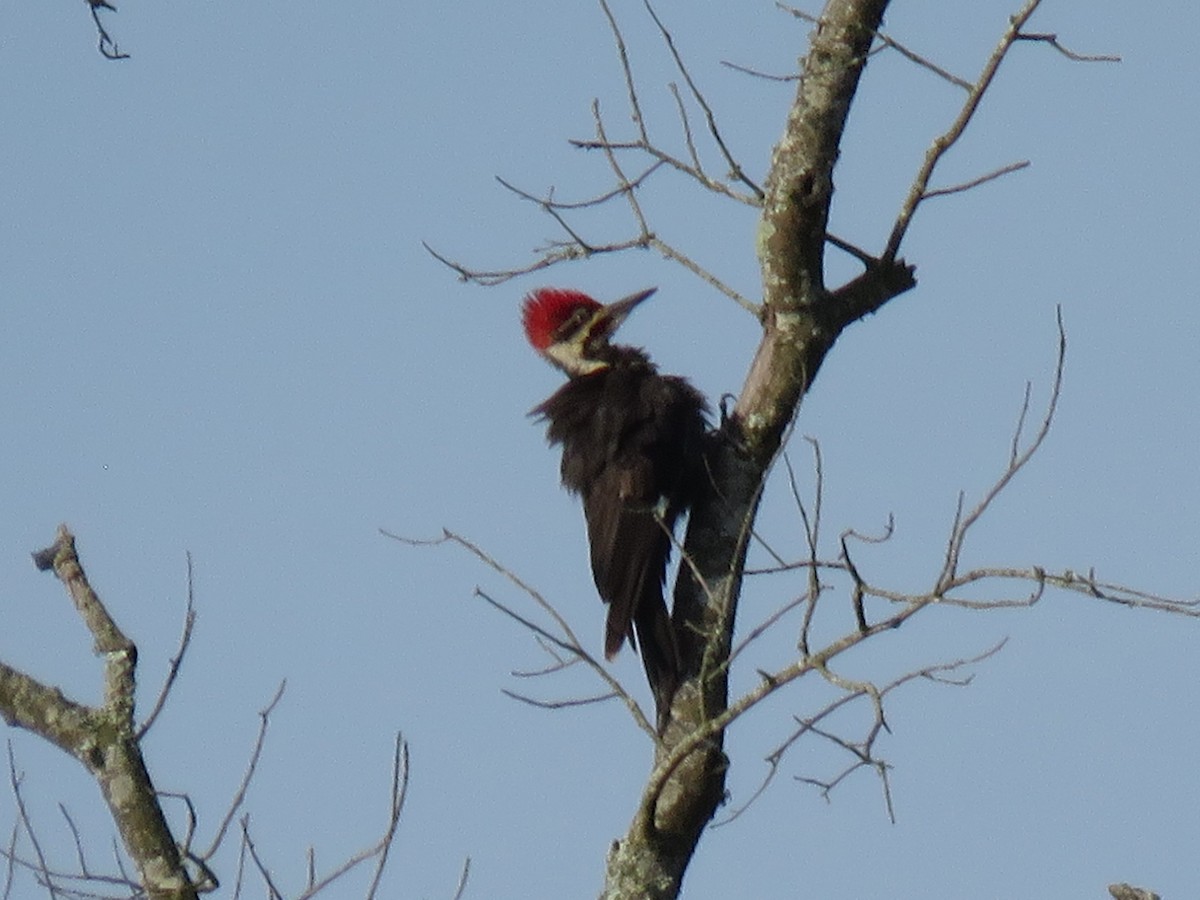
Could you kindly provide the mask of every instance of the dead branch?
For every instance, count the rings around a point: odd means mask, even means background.
[[[152,900],[191,900],[197,895],[158,801],[139,747],[133,719],[137,650],[113,619],[88,580],[75,549],[75,538],[63,524],[53,545],[32,555],[41,570],[52,570],[64,585],[93,637],[95,651],[104,657],[104,701],[101,707],[90,707],[69,700],[58,690],[0,663],[0,712],[9,724],[34,732],[79,760],[98,782],[128,854],[138,868],[139,880]]]
[[[881,258],[886,261],[895,259],[913,216],[921,203],[932,197],[967,189],[1025,166],[1021,162],[999,170],[955,188],[930,191],[927,186],[934,170],[947,151],[958,142],[977,112],[980,102],[992,83],[1001,64],[1014,44],[1019,41],[1038,41],[1047,43],[1072,60],[1085,62],[1106,61],[1119,61],[1119,57],[1105,56],[1087,56],[1073,53],[1059,43],[1056,35],[1026,33],[1022,29],[1039,6],[1042,0],[1027,0],[1022,8],[1011,17],[1009,25],[989,57],[976,81],[968,87],[967,97],[950,127],[933,141],[903,203]]]
[[[320,879],[313,881],[310,868],[309,888],[298,896],[295,900],[310,900],[360,865],[373,859],[376,863],[371,883],[365,896],[366,900],[375,900],[379,887],[397,832],[407,793],[409,781],[409,744],[397,733],[394,749],[389,809],[385,830],[377,842],[353,855],[332,871]]]
[[[1008,174],[1027,168],[1031,163],[1027,160],[1022,160],[998,168],[968,181],[937,189],[931,189],[925,192],[923,199],[927,200],[933,198],[967,191]]]
[[[244,814],[239,821],[241,829],[243,844],[249,859],[259,874],[267,891],[268,900],[284,900],[282,893],[274,883],[270,871],[258,853],[250,832],[250,814]]]
[[[678,111],[686,158],[665,150],[650,138],[621,28],[605,0],[600,2],[612,33],[626,88],[630,117],[637,135],[630,140],[610,139],[598,100],[592,102],[595,138],[569,141],[574,148],[600,151],[613,175],[614,186],[590,198],[568,202],[556,200],[552,189],[542,197],[521,189],[502,179],[497,180],[521,199],[535,204],[566,236],[567,240],[552,240],[534,249],[536,258],[527,265],[488,270],[468,266],[424,244],[426,250],[466,282],[492,286],[563,263],[636,249],[649,249],[682,267],[756,316],[760,307],[672,242],[664,241],[652,228],[637,196],[638,189],[664,169],[680,172],[713,194],[751,206],[760,206],[762,193],[732,154],[721,133],[714,112],[692,76],[663,21],[648,1],[644,4],[688,90],[688,94],[704,115],[707,133],[729,171],[729,178],[749,189],[749,193],[732,188],[727,182],[710,176],[703,165],[684,98],[676,85],[668,86]],[[585,237],[585,229],[571,217],[604,206],[624,198],[633,223],[628,236],[616,240]],[[627,175],[618,154],[633,152],[648,159],[638,176]]]
[[[50,871],[36,831],[31,822],[21,789],[21,776],[17,773],[15,759],[11,741],[7,742],[10,786],[17,805],[20,823],[33,850],[37,860],[35,870],[38,875],[38,879],[48,890],[52,899],[60,894],[53,875]]]
[[[1108,885],[1108,890],[1111,896],[1116,900],[1161,900],[1160,895],[1147,889],[1135,887],[1126,883]]]
[[[98,36],[98,51],[108,60],[120,60],[130,58],[129,54],[121,52],[118,47],[105,28],[100,18],[100,9],[116,11],[116,7],[106,0],[88,0],[90,11]]]
[[[165,705],[178,676],[183,660],[190,645],[195,622],[193,567],[191,553],[186,553],[187,599],[183,627],[177,652],[169,661],[168,672],[151,712],[137,730],[135,737],[139,742],[154,724]]]
[[[423,540],[404,537],[380,528],[383,535],[410,546],[435,546],[450,543],[465,549],[478,560],[513,584],[553,620],[560,633],[556,635],[477,586],[474,595],[531,632],[555,662],[544,671],[550,673],[565,669],[564,658],[554,654],[550,648],[556,648],[566,655],[565,659],[584,663],[608,688],[606,694],[584,699],[537,700],[521,693],[504,690],[506,695],[525,703],[550,709],[596,702],[614,695],[622,700],[637,725],[653,739],[657,739],[657,732],[637,702],[603,664],[586,650],[562,613],[539,592],[518,576],[515,572],[492,557],[476,544],[462,536],[444,528],[441,538]]]
[[[791,485],[809,544],[807,556],[789,565],[793,570],[806,570],[810,580],[815,572],[841,573],[848,578],[857,629],[811,653],[803,640],[799,660],[774,672],[762,672],[760,685],[732,705],[720,716],[730,722],[789,683],[815,672],[840,691],[840,695],[814,714],[796,718],[799,726],[765,758],[769,768],[757,790],[724,821],[735,818],[756,800],[777,775],[784,756],[805,736],[816,735],[855,757],[848,767],[827,778],[801,776],[796,780],[819,787],[824,797],[858,769],[871,768],[881,778],[890,815],[886,762],[874,753],[875,740],[887,729],[883,700],[890,692],[918,678],[961,686],[971,680],[945,677],[1000,652],[1004,641],[974,657],[917,669],[881,687],[835,674],[831,663],[846,650],[881,632],[898,628],[919,611],[940,605],[982,610],[1027,607],[1039,602],[1047,586],[1130,607],[1200,618],[1200,600],[1177,600],[1097,578],[1093,569],[1085,574],[1066,569],[1054,574],[1041,567],[978,567],[962,572],[959,562],[968,534],[1044,444],[1056,413],[1065,369],[1066,340],[1060,311],[1056,319],[1059,340],[1052,389],[1036,431],[1026,443],[1023,435],[1030,408],[1030,388],[1026,389],[1004,470],[971,509],[965,513],[961,496],[943,561],[927,592],[914,594],[889,591],[869,581],[851,555],[848,541],[853,538],[870,546],[892,538],[892,518],[882,535],[863,535],[849,528],[839,537],[840,555],[835,561],[819,560],[811,537],[817,529],[809,524],[790,468]],[[872,706],[874,718],[864,737],[853,741],[819,725],[833,713],[862,698]],[[1029,595],[982,600],[960,596],[965,587],[997,582],[1014,582],[1033,586]],[[899,605],[899,610],[870,625],[863,606],[871,597]],[[768,627],[799,602],[789,599],[761,627]],[[680,744],[662,765],[675,764],[687,748]],[[819,457],[815,457],[818,502],[822,493]],[[760,635],[756,628],[746,642]],[[666,778],[660,770],[654,777]]]
[[[738,72],[766,80],[772,81],[789,83],[798,80],[800,76],[794,73],[785,75],[781,75],[764,72],[756,69],[726,60],[722,60],[721,64],[726,67]]]
[[[1066,337],[1063,325],[1061,307],[1058,307],[1056,318],[1059,338],[1057,360],[1051,393],[1042,421],[1033,439],[1024,450],[1020,450],[1020,438],[1029,405],[1029,390],[1028,385],[1012,443],[1008,466],[989,491],[984,494],[976,505],[965,517],[961,517],[961,505],[951,532],[939,585],[948,584],[955,578],[963,545],[971,528],[987,510],[997,497],[1011,481],[1029,462],[1041,447],[1049,433],[1060,397],[1066,356]],[[935,594],[941,595],[946,592],[935,589]]]
[[[881,29],[875,29],[874,37],[879,40],[881,47],[894,50],[910,61],[927,70],[957,87],[970,91],[972,84],[954,75],[925,57],[917,53],[895,39]],[[820,25],[821,18],[794,7],[777,2],[776,7],[803,21]]]
[[[221,847],[230,826],[244,803],[247,792],[256,772],[264,748],[271,715],[281,700],[286,690],[287,683],[285,678],[280,684],[270,702],[259,712],[260,724],[243,777],[238,786],[207,850],[198,854],[198,858],[206,862],[211,860]]]
[[[1103,54],[1081,54],[1073,51],[1064,46],[1059,40],[1057,34],[1047,33],[1030,33],[1022,32],[1016,36],[1016,40],[1047,43],[1070,60],[1082,62],[1122,62],[1121,57],[1117,55]]]
[[[1017,39],[1021,29],[1040,4],[1040,0],[1028,0],[1021,10],[1012,17],[1008,27],[985,64],[983,70],[971,87],[959,113],[947,131],[935,138],[914,180],[895,223],[883,254],[883,259],[894,259],[913,216],[921,202],[925,199],[930,177],[943,156],[961,137],[972,120],[982,99],[995,77],[1000,65]]]
[[[468,856],[464,861],[463,868],[454,894],[450,900],[461,900],[464,894],[470,871],[470,859]]]

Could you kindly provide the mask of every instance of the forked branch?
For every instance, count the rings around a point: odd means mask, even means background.
[[[562,613],[538,591],[476,544],[457,533],[444,529],[441,537],[430,540],[409,538],[381,529],[382,535],[410,546],[436,546],[448,543],[464,549],[489,568],[506,579],[554,621],[556,633],[477,587],[475,595],[534,635],[539,645],[552,660],[551,664],[535,672],[513,672],[518,677],[555,674],[578,662],[584,664],[608,688],[602,695],[548,700],[538,700],[517,692],[505,690],[506,695],[534,706],[550,709],[589,704],[618,697],[628,709],[636,724],[652,738],[657,738],[657,732],[637,702],[601,662],[585,648]]]
[[[967,189],[1028,166],[1028,161],[1014,163],[955,187],[930,190],[929,185],[932,174],[948,150],[958,142],[977,113],[981,101],[993,82],[1001,64],[1017,41],[1041,41],[1049,44],[1074,61],[1119,61],[1119,57],[1075,54],[1059,44],[1056,35],[1025,33],[1022,29],[1040,5],[1041,0],[1026,0],[1021,9],[1011,17],[1009,24],[986,62],[979,76],[967,89],[967,96],[958,114],[947,130],[933,140],[902,205],[881,258],[885,261],[894,260],[917,208],[927,199]]]
[[[649,2],[643,3],[686,86],[689,99],[702,111],[706,131],[728,171],[728,179],[715,178],[705,169],[686,101],[677,85],[668,86],[678,111],[685,155],[667,151],[650,136],[621,28],[606,0],[600,2],[612,33],[624,80],[635,136],[623,139],[611,139],[598,100],[592,102],[595,137],[569,141],[576,148],[601,151],[613,178],[613,187],[582,200],[560,201],[552,189],[540,194],[517,187],[500,178],[500,183],[549,217],[566,238],[551,240],[534,249],[535,258],[527,264],[503,269],[475,269],[424,244],[430,254],[453,270],[461,280],[491,286],[568,262],[637,249],[651,250],[685,269],[756,316],[759,306],[676,244],[663,239],[652,226],[637,194],[650,179],[667,170],[681,173],[713,195],[755,208],[761,204],[762,192],[733,155],[720,130],[715,113],[695,81],[664,22]],[[631,228],[623,237],[592,238],[580,217],[622,201],[628,207]],[[627,153],[642,157],[639,174],[626,174]],[[741,185],[745,190],[733,188],[730,181]]]
[[[789,685],[815,674],[840,691],[840,695],[814,713],[796,717],[798,727],[767,756],[768,771],[761,785],[733,816],[756,798],[777,773],[785,754],[807,735],[822,738],[852,755],[852,763],[829,778],[802,777],[798,780],[820,787],[825,796],[856,770],[867,768],[880,776],[890,812],[886,762],[875,750],[877,739],[888,729],[883,702],[891,692],[917,679],[966,684],[971,678],[948,677],[1001,651],[1003,642],[971,658],[921,667],[881,685],[840,675],[834,663],[848,651],[878,635],[895,631],[919,613],[942,606],[987,610],[1029,606],[1039,602],[1050,586],[1114,604],[1200,618],[1200,600],[1181,600],[1162,596],[1069,569],[1051,571],[1041,566],[960,568],[967,537],[1043,446],[1057,410],[1065,370],[1066,340],[1060,312],[1057,318],[1058,344],[1052,385],[1045,409],[1031,438],[1025,439],[1031,392],[1027,387],[1004,469],[967,512],[962,500],[948,536],[946,555],[925,592],[907,593],[885,588],[872,581],[851,551],[851,537],[868,546],[889,541],[895,532],[891,518],[881,534],[867,536],[848,529],[837,539],[840,552],[836,558],[820,558],[816,545],[824,485],[820,455],[816,453],[816,498],[805,503],[792,476],[792,492],[804,528],[805,554],[792,564],[760,570],[775,573],[790,569],[806,575],[806,589],[797,598],[787,600],[747,635],[738,652],[780,623],[786,613],[803,604],[806,609],[798,643],[799,653],[793,662],[771,671],[760,670],[760,683],[675,744],[659,763],[643,796],[641,815],[649,816],[673,773],[693,751],[714,738],[737,719]],[[820,599],[839,578],[847,583],[855,618],[853,628],[816,650],[809,647]],[[854,740],[820,724],[838,710],[861,699],[873,710],[865,736]],[[964,594],[965,589],[1018,583],[1027,590],[984,601]],[[892,608],[881,619],[868,617],[868,603],[884,601]],[[845,617],[846,604],[826,604],[826,617]]]
[[[133,643],[125,636],[91,586],[77,554],[74,537],[63,524],[53,545],[33,555],[38,568],[53,571],[67,590],[94,639],[96,652],[104,656],[104,704],[93,708],[69,700],[58,690],[5,666],[0,666],[0,711],[8,723],[40,735],[79,760],[98,782],[129,856],[138,868],[139,880],[151,900],[193,900],[197,893],[163,814],[140,750],[133,717],[137,652]]]

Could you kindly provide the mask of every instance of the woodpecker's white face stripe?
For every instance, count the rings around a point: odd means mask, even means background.
[[[582,354],[582,341],[573,341],[566,343],[550,344],[542,354],[555,365],[572,377],[582,376],[596,372],[608,367],[607,363],[592,359],[585,358]]]

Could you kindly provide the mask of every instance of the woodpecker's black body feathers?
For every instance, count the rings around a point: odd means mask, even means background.
[[[705,398],[683,378],[661,375],[641,349],[605,344],[594,349],[593,359],[603,367],[574,377],[530,413],[548,420],[548,441],[562,446],[561,474],[564,487],[582,497],[589,539],[592,571],[598,592],[608,605],[604,654],[611,659],[627,637],[637,645],[658,706],[660,729],[678,684],[680,666],[677,647],[663,594],[665,571],[672,547],[672,530],[681,513],[690,506],[703,479],[702,446],[707,428]]]

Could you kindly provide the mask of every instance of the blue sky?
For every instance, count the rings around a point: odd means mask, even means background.
[[[596,4],[317,4],[143,4],[128,0],[104,19],[131,60],[108,64],[97,55],[86,9],[25,1],[6,4],[0,42],[0,546],[0,657],[87,701],[98,700],[100,664],[60,588],[28,562],[63,520],[73,527],[92,580],[141,649],[142,708],[148,708],[178,638],[189,550],[196,565],[197,634],[174,699],[146,746],[158,787],[191,793],[211,830],[238,781],[262,709],[283,677],[289,680],[248,805],[259,844],[283,886],[299,889],[309,844],[327,865],[372,841],[384,822],[392,736],[400,729],[412,744],[412,786],[387,885],[391,896],[449,897],[465,856],[473,859],[469,897],[578,897],[598,892],[607,842],[623,833],[650,761],[650,746],[616,704],[549,714],[506,699],[504,686],[554,697],[593,691],[582,674],[531,686],[507,674],[542,662],[530,637],[472,597],[475,586],[528,609],[505,581],[452,548],[410,549],[379,535],[462,532],[544,592],[598,648],[604,616],[588,574],[580,511],[557,485],[557,458],[525,413],[559,383],[521,338],[516,307],[524,290],[554,282],[612,298],[655,283],[661,290],[625,327],[626,337],[714,397],[738,391],[758,335],[753,319],[686,273],[646,253],[589,262],[489,289],[460,284],[420,243],[484,268],[521,265],[554,228],[492,179],[575,198],[609,186],[601,159],[568,148],[567,137],[590,137],[593,96],[616,134],[628,121],[611,38]],[[1121,54],[1121,65],[1071,63],[1043,45],[1017,46],[977,121],[934,182],[948,184],[1023,158],[1030,169],[921,209],[904,249],[920,286],[842,336],[802,409],[796,431],[820,439],[825,461],[827,536],[897,518],[897,538],[860,560],[877,582],[918,590],[934,577],[959,488],[977,495],[1002,468],[1026,380],[1043,402],[1053,374],[1055,305],[1062,305],[1070,348],[1060,414],[1046,447],[979,528],[969,562],[1081,569],[1177,597],[1196,594],[1200,507],[1195,288],[1197,11],[1193,5],[1048,0],[1032,24],[1083,52]],[[692,898],[1103,896],[1106,883],[1129,879],[1175,899],[1197,893],[1196,623],[1052,594],[1031,611],[973,614],[939,609],[847,659],[847,674],[882,676],[1008,644],[963,690],[920,683],[895,696],[884,741],[898,822],[888,823],[878,781],[860,772],[825,801],[793,776],[828,777],[846,762],[824,745],[800,746],[768,793],[739,820],[705,835],[684,890]],[[930,138],[950,121],[960,99],[955,89],[887,53],[871,62],[844,143],[831,229],[870,250],[879,248]],[[793,71],[809,29],[769,5],[663,4],[660,8],[744,167],[760,180],[794,88],[725,69],[722,59],[777,74]],[[645,193],[657,230],[754,297],[754,214],[695,196],[680,179],[665,178]],[[964,77],[974,77],[1015,3],[896,3],[886,25],[894,36]],[[90,780],[31,736],[9,732],[46,843],[66,853],[60,799],[102,849],[111,833]],[[732,801],[745,800],[766,771],[762,758],[822,696],[804,687],[761,707],[730,735]],[[639,3],[616,3],[654,130],[679,147],[667,82],[676,77]],[[785,555],[802,553],[801,525],[777,476],[759,530]],[[804,587],[779,576],[748,583],[742,621],[756,622]],[[734,674],[735,689],[786,658],[789,632]],[[598,237],[624,237],[627,220],[613,212],[587,224]],[[613,668],[644,699],[640,668],[627,652]],[[0,832],[14,817],[12,799],[0,799]],[[804,443],[790,453],[810,487]],[[831,253],[831,280],[855,269]]]

